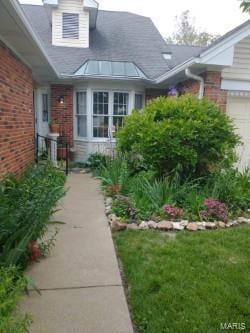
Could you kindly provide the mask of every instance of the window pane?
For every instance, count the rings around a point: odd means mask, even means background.
[[[114,97],[113,114],[116,115],[127,115],[128,113],[128,101],[129,97],[128,93],[120,93],[116,92],[114,93]]]
[[[42,94],[42,118],[43,122],[48,122],[48,94]]]
[[[108,111],[109,105],[108,106],[109,101],[109,97],[107,92],[94,92],[93,97],[93,114],[96,115],[108,115]]]
[[[143,95],[141,94],[135,94],[135,109],[137,110],[141,110],[143,107]]]
[[[77,116],[77,131],[78,137],[87,137],[87,116],[83,115],[85,116],[80,115],[82,116]]]
[[[86,92],[77,92],[77,114],[81,114],[86,115],[87,113],[86,95]]]
[[[113,126],[115,127],[115,131],[116,131],[121,127],[123,126],[124,118],[124,116],[120,117],[118,116],[114,116],[113,119]]]
[[[93,119],[93,136],[96,138],[107,138],[108,136],[109,117],[107,116],[94,116]]]

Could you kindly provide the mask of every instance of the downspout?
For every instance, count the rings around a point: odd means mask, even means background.
[[[189,78],[193,79],[200,82],[200,86],[199,90],[198,99],[202,99],[204,95],[204,91],[205,83],[203,77],[196,75],[191,72],[189,68],[186,68],[185,71],[185,75]]]

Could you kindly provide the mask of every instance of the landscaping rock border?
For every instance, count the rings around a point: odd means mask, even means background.
[[[206,221],[194,222],[186,220],[177,221],[173,221],[163,220],[159,222],[156,222],[152,220],[146,221],[138,221],[135,223],[126,224],[121,222],[121,219],[114,214],[111,214],[112,208],[112,198],[108,197],[105,200],[105,209],[109,224],[112,232],[116,232],[126,230],[145,230],[152,229],[162,231],[180,231],[187,230],[191,232],[205,230],[210,230],[230,228],[238,226],[242,224],[250,224],[250,218],[243,217],[239,217],[235,220],[226,223],[222,221],[208,222]]]

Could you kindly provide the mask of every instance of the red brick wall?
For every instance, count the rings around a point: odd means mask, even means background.
[[[67,85],[51,85],[51,119],[56,121],[59,125],[59,134],[67,138],[67,144],[68,142],[72,148],[73,144],[73,86]],[[64,103],[60,104],[58,101],[59,96],[64,96]]]
[[[34,124],[33,101],[33,83],[31,70],[25,65],[0,41],[0,127],[0,180],[10,173],[21,174],[34,160]]]
[[[223,90],[221,90],[221,73],[219,72],[205,72],[205,73],[201,75],[203,76],[205,81],[205,85],[204,96],[206,97],[217,104],[218,104],[221,110],[226,111],[227,97],[227,91]],[[188,80],[179,85],[179,89],[185,93],[198,94],[199,90],[199,82],[194,80]]]

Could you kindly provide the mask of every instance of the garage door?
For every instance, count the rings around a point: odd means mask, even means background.
[[[237,148],[237,152],[239,159],[239,165],[238,165],[240,169],[244,169],[245,167],[250,166],[250,98],[244,97],[228,97],[227,110],[228,114],[233,120],[236,128],[236,132],[240,135],[242,139],[243,145]]]

